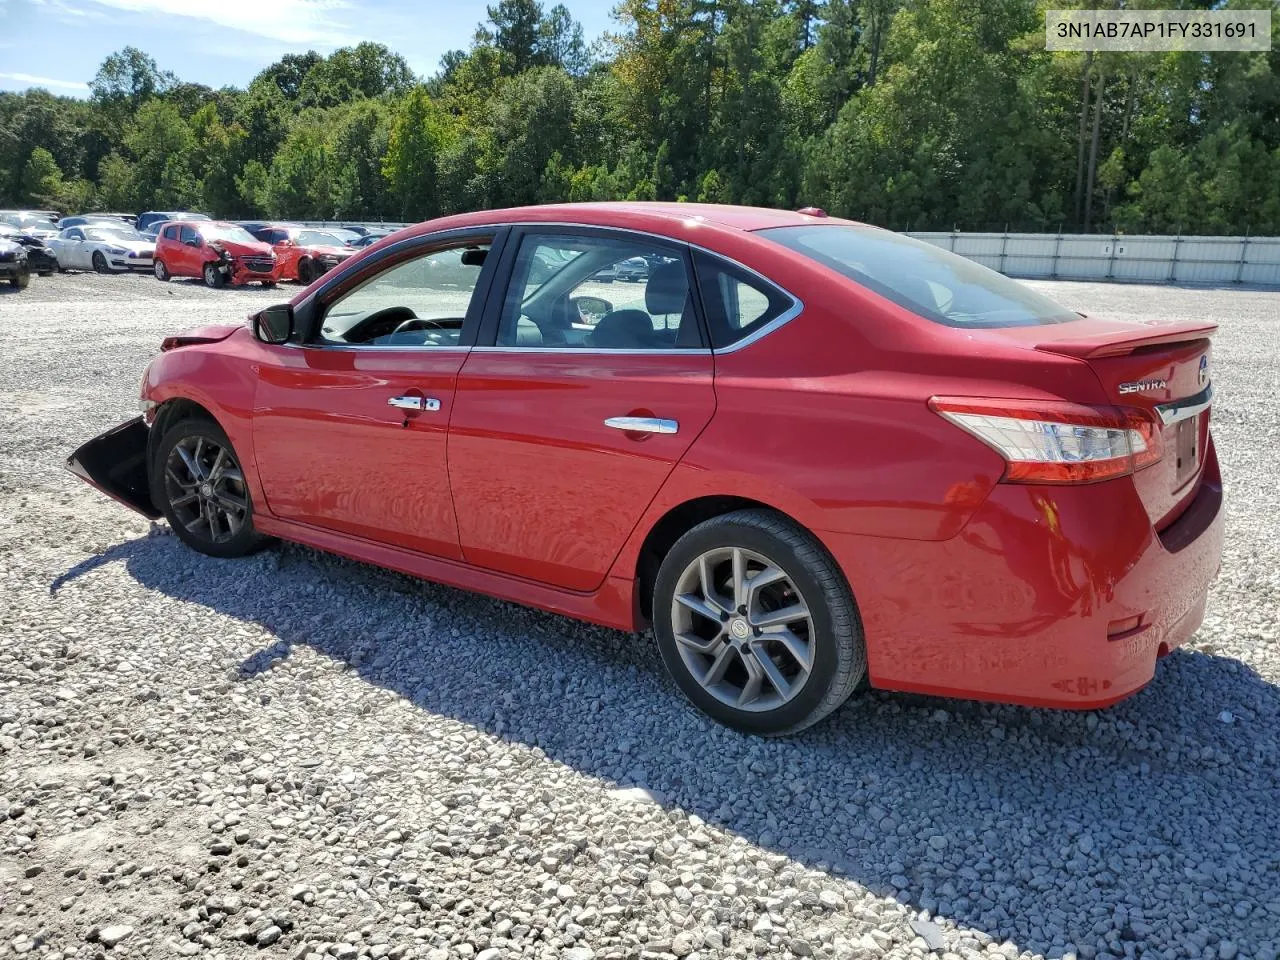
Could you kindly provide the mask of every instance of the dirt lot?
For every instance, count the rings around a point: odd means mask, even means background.
[[[165,332],[246,315],[288,291],[218,290],[138,277],[72,275],[33,280],[29,291],[0,295],[0,955],[97,956],[544,958],[1016,956],[1274,958],[1280,945],[1280,448],[1280,293],[1071,283],[1035,285],[1089,313],[1216,318],[1214,427],[1229,489],[1229,541],[1205,625],[1190,647],[1166,659],[1148,690],[1108,712],[1078,715],[871,693],[798,738],[768,742],[735,735],[704,720],[681,701],[649,638],[611,632],[286,546],[240,562],[206,559],[69,476],[61,465],[74,445],[134,413],[141,373]]]

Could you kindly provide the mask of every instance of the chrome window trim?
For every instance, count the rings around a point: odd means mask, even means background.
[[[343,344],[321,343],[297,343],[291,341],[275,345],[301,350],[316,350],[350,352],[410,352],[417,353],[428,351],[435,353],[442,352],[452,352],[457,353],[470,352],[475,347],[454,345],[442,346],[412,345]]]
[[[1178,422],[1198,415],[1210,407],[1212,402],[1213,392],[1211,383],[1197,394],[1179,400],[1157,405],[1155,409],[1165,427]]]
[[[475,352],[498,353],[518,353],[561,354],[587,356],[634,355],[666,356],[675,355],[690,355],[707,356],[712,353],[711,348],[677,348],[667,349],[627,348],[569,347],[534,347],[513,345],[495,346],[477,346],[470,348]]]

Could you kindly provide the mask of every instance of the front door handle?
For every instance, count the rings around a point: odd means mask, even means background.
[[[667,419],[644,417],[621,416],[608,418],[603,423],[608,427],[628,432],[636,432],[666,434],[676,434],[678,430],[678,421]]]
[[[387,399],[387,405],[398,409],[431,412],[436,412],[440,410],[440,401],[435,398],[416,396],[397,396]]]

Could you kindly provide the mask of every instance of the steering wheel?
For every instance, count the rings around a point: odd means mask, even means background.
[[[418,329],[427,330],[443,330],[444,328],[436,321],[426,318],[421,318],[414,316],[401,322],[393,331],[393,335]]]

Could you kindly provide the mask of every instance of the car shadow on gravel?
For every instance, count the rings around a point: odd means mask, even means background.
[[[226,665],[246,681],[286,660],[295,645],[308,645],[426,710],[541,749],[552,759],[606,783],[645,786],[667,807],[683,809],[757,844],[1023,949],[1056,957],[1073,947],[1081,954],[1273,957],[1280,935],[1280,690],[1238,660],[1180,651],[1162,661],[1154,683],[1129,701],[1103,712],[1079,714],[874,693],[858,696],[825,723],[790,739],[768,740],[738,735],[695,714],[666,676],[650,638],[598,628],[287,545],[239,562],[198,557],[167,534],[125,542],[66,571],[50,587],[52,592],[103,564],[122,562],[141,585],[267,628],[279,641]]]

